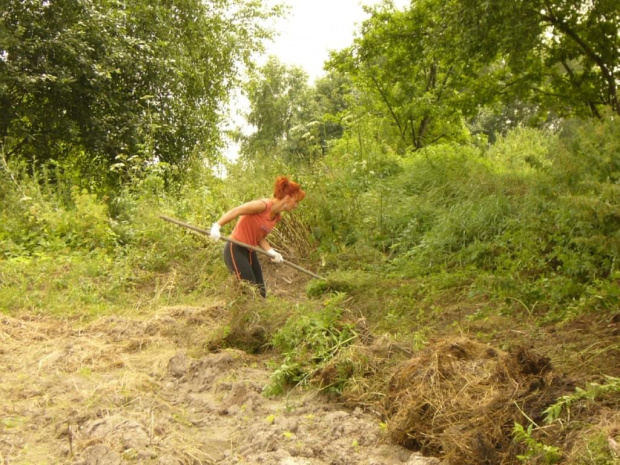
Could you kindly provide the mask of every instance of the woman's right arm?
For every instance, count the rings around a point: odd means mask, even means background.
[[[212,225],[210,232],[210,237],[215,240],[219,240],[221,236],[220,230],[222,226],[232,221],[242,215],[249,215],[263,212],[267,206],[265,202],[261,200],[256,200],[241,205],[234,208],[225,213],[219,220]]]
[[[251,201],[236,207],[230,210],[223,215],[217,222],[221,227],[228,223],[234,220],[242,215],[248,215],[261,213],[265,210],[267,206],[265,202],[261,200],[254,200],[256,201]]]

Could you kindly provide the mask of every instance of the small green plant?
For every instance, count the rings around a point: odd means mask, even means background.
[[[543,411],[545,423],[550,424],[560,420],[562,416],[566,415],[566,423],[570,422],[570,413],[571,407],[580,402],[592,402],[604,395],[620,395],[620,378],[605,376],[606,382],[602,384],[596,383],[590,383],[584,388],[576,388],[575,393],[558,398],[556,402]],[[515,440],[525,446],[526,452],[518,457],[521,461],[549,464],[557,463],[562,457],[562,453],[558,447],[546,445],[536,440],[532,435],[536,426],[532,423],[525,429],[523,425],[516,422],[512,433]],[[595,437],[587,445],[589,455],[593,456],[594,452],[605,460],[610,457],[605,445],[596,444],[602,442]],[[605,461],[597,461],[593,463],[609,463]]]
[[[547,408],[544,412],[546,423],[551,423],[559,419],[562,413],[566,411],[567,416],[570,417],[570,409],[573,404],[582,401],[592,401],[604,394],[611,393],[620,394],[620,378],[606,376],[606,384],[589,383],[585,389],[577,387],[574,394],[563,396],[559,398],[556,402]]]
[[[331,278],[323,280],[314,280],[310,281],[306,289],[306,292],[309,297],[319,297],[331,293],[338,293],[349,292],[353,288],[353,284],[345,279],[339,279],[331,277]]]
[[[514,422],[513,434],[514,440],[524,445],[526,450],[524,454],[516,456],[520,461],[530,463],[541,463],[546,465],[550,465],[558,463],[562,457],[562,453],[558,447],[550,446],[538,441],[532,437],[534,426],[531,422],[526,430],[522,424]]]
[[[0,422],[0,423],[3,427],[8,429],[21,427],[23,425],[28,421],[26,417],[16,416],[11,416],[3,418]]]
[[[190,420],[186,411],[184,409],[180,411],[173,413],[172,418],[177,424],[182,425],[188,427],[190,427],[194,426]]]
[[[291,317],[287,322],[272,338],[272,342],[275,348],[280,349],[284,356],[284,360],[272,375],[270,383],[265,389],[264,394],[268,396],[282,395],[288,387],[305,385],[316,371],[332,359],[343,349],[355,341],[358,336],[353,324],[343,321],[343,310],[339,306],[345,294],[337,294],[324,302],[324,308],[315,312]]]
[[[301,383],[305,378],[307,374],[300,364],[291,360],[291,356],[287,356],[282,364],[273,372],[269,383],[264,389],[263,394],[268,397],[272,397],[281,395],[285,393],[288,386]]]

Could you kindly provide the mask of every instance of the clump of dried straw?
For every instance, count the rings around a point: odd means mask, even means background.
[[[526,417],[538,418],[546,405],[552,403],[559,392],[549,359],[521,348],[509,353],[466,338],[458,338],[433,344],[397,368],[389,383],[385,406],[385,415],[391,437],[404,446],[431,455],[442,456],[448,463],[471,464],[487,463],[492,464],[513,463],[515,452],[511,443],[511,434],[515,421],[526,423]]]

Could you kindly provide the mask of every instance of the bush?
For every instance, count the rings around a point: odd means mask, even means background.
[[[620,191],[617,182],[620,177],[620,140],[617,120],[611,117],[600,121],[568,121],[557,134],[533,129],[514,129],[484,153],[475,148],[450,144],[428,147],[397,161],[399,168],[380,176],[363,175],[363,166],[341,150],[333,153],[319,205],[313,205],[320,213],[318,220],[326,263],[342,268],[366,269],[369,262],[358,258],[372,256],[367,250],[370,246],[389,259],[388,266],[401,275],[412,277],[474,268],[479,270],[480,279],[471,285],[482,286],[491,282],[493,295],[501,299],[516,299],[531,309],[550,311],[553,318],[589,308],[609,308],[617,298],[606,284],[615,272],[620,254]],[[379,268],[386,265],[373,256],[374,266]],[[357,260],[343,259],[351,251]]]

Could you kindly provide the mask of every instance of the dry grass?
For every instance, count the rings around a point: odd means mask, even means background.
[[[554,401],[567,387],[567,383],[554,375],[549,359],[523,349],[508,353],[466,338],[440,340],[397,368],[390,381],[384,406],[390,434],[395,441],[408,447],[434,455],[440,455],[451,463],[468,464],[493,463],[515,463],[514,451],[511,442],[511,432],[515,421],[525,422],[526,418],[538,418],[546,406]]]
[[[209,455],[202,446],[204,441],[193,437],[195,430],[167,389],[170,360],[179,349],[191,347],[198,351],[206,333],[221,312],[221,306],[217,303],[209,307],[176,307],[166,308],[146,319],[115,316],[102,317],[86,325],[74,320],[46,317],[16,317],[0,316],[0,363],[4,368],[0,380],[0,398],[10,401],[0,403],[0,463],[74,463],[77,452],[85,459],[102,460],[108,454],[115,454],[113,444],[125,441],[124,449],[130,451],[173,451],[177,463],[213,463]],[[129,451],[124,459],[147,460],[146,456],[136,457]]]

